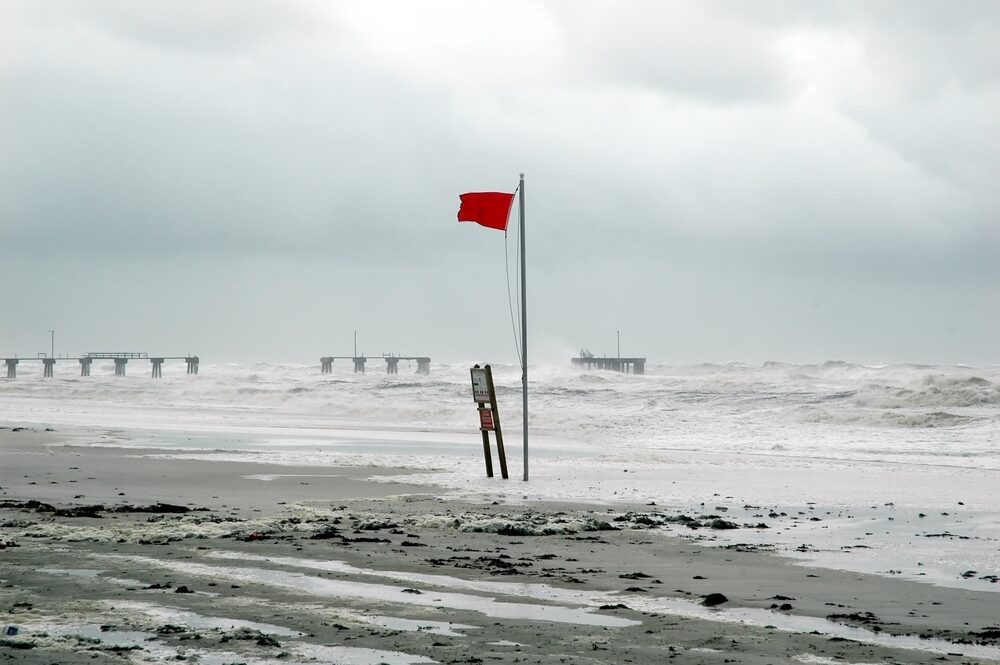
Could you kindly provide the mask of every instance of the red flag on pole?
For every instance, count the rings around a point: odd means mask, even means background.
[[[490,192],[476,192],[460,194],[460,207],[457,216],[459,222],[471,221],[486,227],[506,231],[509,213],[513,200],[514,194],[510,193]]]

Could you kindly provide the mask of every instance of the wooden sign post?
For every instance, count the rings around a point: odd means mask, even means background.
[[[477,363],[471,370],[471,375],[474,400],[477,404],[478,408],[487,474],[488,477],[493,477],[493,469],[489,438],[489,432],[494,431],[496,435],[498,452],[502,478],[508,480],[508,474],[495,390],[491,369],[488,364],[481,368]]]

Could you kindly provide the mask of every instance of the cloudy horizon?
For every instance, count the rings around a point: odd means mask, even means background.
[[[355,329],[363,352],[431,355],[435,360],[515,362],[505,280],[504,234],[455,220],[460,192],[514,189],[519,171],[526,174],[530,355],[534,362],[559,362],[583,347],[611,356],[621,329],[622,353],[672,363],[719,361],[1000,363],[995,334],[1000,327],[1000,195],[994,183],[1000,160],[1000,6],[989,2],[537,2],[390,2],[171,2],[0,0],[0,298],[0,355],[46,352],[54,328],[57,354],[109,350],[200,354],[203,359],[317,361],[321,355],[350,353]]]

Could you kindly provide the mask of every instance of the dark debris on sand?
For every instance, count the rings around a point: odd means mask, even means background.
[[[0,500],[0,508],[17,509],[30,511],[42,514],[49,514],[55,517],[80,518],[101,518],[103,513],[136,513],[159,514],[182,514],[197,511],[208,511],[208,508],[189,508],[185,506],[163,503],[157,503],[144,506],[126,504],[118,506],[106,506],[102,504],[76,505],[61,507],[35,500],[30,500],[21,502],[9,500]]]

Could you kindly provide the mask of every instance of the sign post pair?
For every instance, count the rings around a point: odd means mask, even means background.
[[[471,376],[474,400],[477,404],[478,408],[485,460],[487,476],[494,477],[489,437],[489,432],[493,430],[496,434],[498,454],[502,478],[508,479],[508,472],[494,384],[490,364],[481,368],[477,363],[471,370]]]

